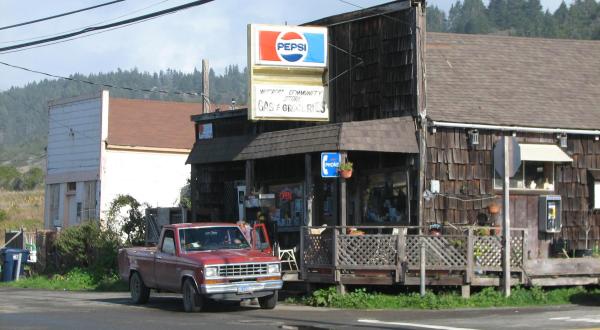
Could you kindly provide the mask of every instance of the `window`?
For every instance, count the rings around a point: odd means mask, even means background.
[[[91,220],[96,218],[96,209],[97,205],[96,194],[96,181],[85,181],[84,184],[84,195],[82,220]]]
[[[525,190],[548,191],[554,191],[554,162],[526,161],[522,161],[521,165],[515,175],[509,179],[510,190]],[[495,178],[494,183],[494,189],[502,189],[503,185],[503,179],[494,171]]]
[[[49,222],[54,226],[61,226],[59,215],[60,190],[60,184],[51,184],[48,191],[49,195]]]
[[[68,182],[67,185],[67,193],[74,193],[76,190],[76,182]]]
[[[511,190],[550,191],[555,191],[554,173],[555,163],[565,163],[572,162],[572,158],[556,145],[552,144],[531,144],[519,143],[521,161],[522,161],[517,173],[510,179],[509,184]],[[503,179],[494,170],[494,189],[502,189],[503,183]]]
[[[272,221],[277,222],[279,227],[299,226],[303,223],[304,203],[303,204],[304,199],[303,188],[302,184],[288,184],[284,185],[274,185],[269,187],[269,191],[275,195],[275,207],[271,210],[270,215]]]
[[[372,174],[367,177],[367,186],[363,193],[363,222],[371,223],[392,224],[408,223],[407,211],[408,195],[408,188],[405,172],[390,172],[386,173]]]
[[[186,252],[228,249],[246,249],[250,247],[250,245],[240,229],[236,226],[230,226],[226,227],[214,227],[192,228],[179,229],[181,250]]]
[[[171,230],[166,230],[164,236],[161,251],[164,253],[174,255],[175,253],[174,232]]]

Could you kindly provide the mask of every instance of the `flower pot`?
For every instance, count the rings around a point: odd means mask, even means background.
[[[340,170],[340,176],[345,179],[347,179],[351,177],[352,175],[352,170]]]
[[[500,206],[498,204],[494,203],[493,203],[488,206],[488,211],[489,209],[490,214],[496,214],[500,212]]]

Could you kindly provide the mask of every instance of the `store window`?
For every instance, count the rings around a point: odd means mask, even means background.
[[[372,174],[367,176],[366,189],[364,189],[362,199],[363,211],[362,222],[370,224],[408,224],[408,186],[405,172],[397,172]]]
[[[270,213],[271,220],[277,223],[278,227],[296,227],[303,224],[304,212],[304,204],[303,186],[300,182],[296,184],[273,185],[269,187],[269,192],[275,195],[275,205],[271,208]]]
[[[521,165],[515,175],[509,179],[509,185],[511,190],[524,190],[547,191],[554,191],[555,182],[554,181],[554,163],[550,162],[530,161],[522,161]],[[502,189],[503,185],[503,179],[494,171],[495,178],[494,183],[494,189]]]

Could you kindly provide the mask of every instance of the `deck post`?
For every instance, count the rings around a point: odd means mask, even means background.
[[[312,212],[313,206],[313,193],[312,170],[311,165],[312,163],[311,154],[306,153],[305,156],[305,190],[304,188],[305,208],[304,210],[305,214],[305,219],[304,223],[308,226],[313,226],[313,216]]]
[[[342,226],[342,230],[345,230],[344,226],[347,226],[347,188],[346,179],[340,177],[339,186],[339,206],[340,226]],[[347,152],[341,152],[341,158],[344,162],[347,161]]]
[[[406,236],[407,232],[406,228],[400,228],[397,239],[397,247],[396,245],[397,253],[395,282],[405,283],[405,270],[403,266],[406,259]]]
[[[474,244],[473,229],[469,227],[468,231],[467,242],[467,266],[465,276],[465,283],[471,283],[472,278],[473,274],[474,252]]]
[[[302,280],[306,280],[305,259],[304,261],[305,249],[305,235],[308,230],[308,228],[304,226],[300,226],[300,252],[299,256],[300,262],[300,273]]]
[[[333,262],[334,280],[336,284],[337,292],[340,294],[345,294],[345,286],[341,283],[340,272],[338,268],[338,243],[337,245],[338,237],[338,231],[339,227],[334,227],[333,230],[334,235],[333,236]]]
[[[461,294],[462,298],[470,298],[470,292],[471,286],[468,284],[461,286]]]
[[[510,266],[511,254],[510,221],[509,213],[510,211],[509,188],[509,169],[510,165],[509,152],[509,136],[504,136],[504,179],[503,192],[504,196],[503,211],[504,246],[503,261],[503,289],[505,297],[509,297],[511,293],[511,273]]]
[[[426,249],[424,240],[421,236],[420,249],[420,293],[421,297],[424,297],[426,293]]]

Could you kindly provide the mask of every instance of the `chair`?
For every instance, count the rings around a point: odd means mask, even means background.
[[[282,265],[282,271],[284,270],[283,267],[284,264],[287,264],[288,269],[286,270],[293,271],[298,271],[298,267],[297,262],[295,256],[295,248],[293,249],[280,249],[278,254]]]

